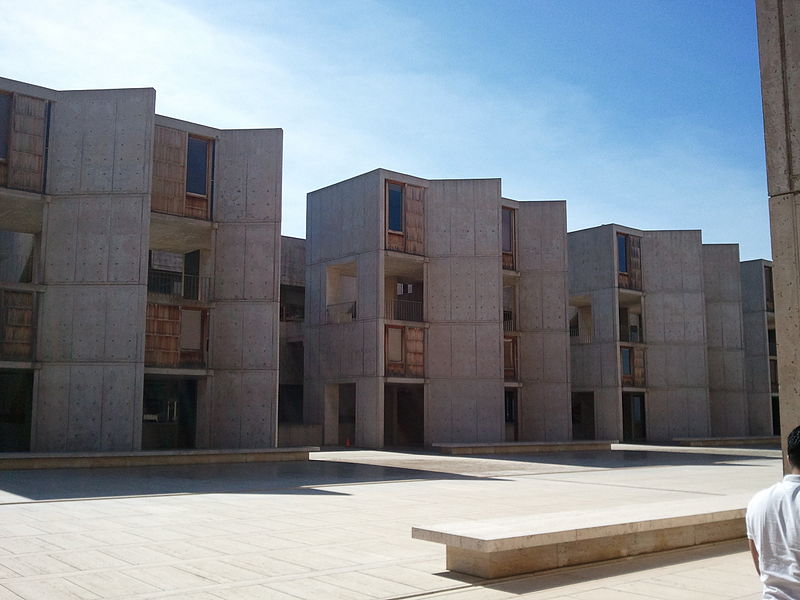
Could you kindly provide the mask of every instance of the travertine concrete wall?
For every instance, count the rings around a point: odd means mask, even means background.
[[[140,448],[149,218],[150,175],[155,96],[154,89],[59,92],[52,111],[46,192],[50,195],[43,216],[42,244],[44,268],[43,281],[48,287],[42,298],[37,357],[42,363],[35,382],[32,451],[84,450],[127,450]]]
[[[374,171],[310,193],[307,202],[306,282],[304,337],[305,370],[304,401],[304,423],[323,426],[324,444],[338,444],[338,396],[325,395],[326,384],[356,383],[356,445],[374,447],[383,446],[383,385],[381,379],[383,372],[381,307],[383,303],[382,264],[379,251],[383,246],[383,175],[381,171]],[[356,320],[344,323],[327,323],[326,312],[327,267],[348,262],[356,275]]]
[[[709,396],[711,436],[747,436],[749,431],[748,414],[745,381],[742,300],[739,267],[739,249],[737,244],[702,244],[703,272],[703,289],[705,300]]]
[[[766,303],[764,267],[773,265],[768,261],[760,260],[744,261],[740,266],[741,278],[746,377],[749,429],[750,435],[772,435],[772,414],[771,385],[769,367],[768,316]]]
[[[619,332],[618,312],[619,308],[616,285],[616,266],[613,249],[615,242],[613,226],[603,226],[574,232],[568,234],[569,288],[570,296],[578,296],[592,303],[592,335],[590,343],[581,343],[576,339],[571,340],[570,353],[572,389],[576,391],[593,391],[595,406],[595,433],[597,439],[620,439],[622,431],[621,398],[621,384],[618,346]]]
[[[800,115],[800,8],[793,0],[756,0],[766,147],[767,171],[771,221],[776,328],[780,337],[778,356],[778,366],[780,389],[781,432],[785,451],[785,437],[800,421],[800,279],[800,220],[797,213],[800,208],[800,144],[794,128]]]
[[[517,262],[519,273],[519,345],[520,379],[523,385],[519,400],[520,440],[571,440],[571,423],[569,331],[567,319],[568,304],[566,218],[566,202],[519,202],[517,211]]]
[[[643,285],[646,295],[646,305],[644,313],[644,329],[647,346],[646,366],[647,370],[646,420],[648,441],[668,440],[678,437],[705,437],[710,435],[706,343],[705,302],[703,292],[703,277],[701,235],[699,231],[644,231],[642,241]]]
[[[305,286],[305,255],[306,241],[305,239],[286,236],[281,236],[280,284],[303,287]]]
[[[216,159],[213,219],[217,225],[214,250],[214,308],[211,325],[211,367],[214,371],[209,408],[211,448],[250,448],[276,445],[277,425],[279,323],[280,235],[283,131],[278,129],[262,130],[220,130],[215,151]]]
[[[502,277],[500,257],[500,179],[431,181],[426,200],[426,252],[428,259],[425,295],[429,325],[426,358],[426,374],[429,381],[426,399],[425,439],[432,443],[451,442],[496,441],[504,439],[502,339]]]

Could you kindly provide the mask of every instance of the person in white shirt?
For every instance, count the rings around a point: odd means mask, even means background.
[[[766,600],[800,600],[800,425],[790,433],[787,439],[787,456],[791,471],[782,481],[756,494],[748,504],[746,515],[746,526],[750,549],[756,569],[764,586],[762,598]]]

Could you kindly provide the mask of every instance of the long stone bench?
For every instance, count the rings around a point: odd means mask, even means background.
[[[431,446],[444,454],[455,455],[534,453],[581,451],[593,451],[610,450],[612,444],[618,443],[614,441],[604,441],[589,440],[585,441],[537,442],[501,442],[479,443],[435,443]]]
[[[781,441],[780,436],[749,436],[747,437],[727,437],[705,438],[674,438],[673,442],[680,445],[695,447],[731,447],[754,446],[763,446],[780,447]]]
[[[589,510],[540,514],[522,517],[508,517],[450,523],[412,529],[412,538],[445,544],[447,569],[484,578],[495,578],[547,570],[566,566],[584,564],[740,538],[745,536],[744,514],[751,494],[730,496],[713,496],[681,501],[641,504]]]
[[[0,453],[0,470],[29,469],[82,468],[204,464],[285,461],[308,461],[310,451],[319,451],[318,447],[283,447],[263,449],[198,450],[173,450],[126,452],[76,452],[54,453]]]

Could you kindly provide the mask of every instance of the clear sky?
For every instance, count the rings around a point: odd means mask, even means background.
[[[283,233],[304,238],[306,192],[381,166],[426,178],[502,177],[504,195],[517,200],[567,199],[569,230],[615,222],[642,229],[701,229],[706,243],[740,243],[742,260],[770,256],[754,0],[227,0],[30,0],[4,3],[0,53],[3,76],[53,88],[155,87],[158,113],[221,128],[280,127],[284,129]]]

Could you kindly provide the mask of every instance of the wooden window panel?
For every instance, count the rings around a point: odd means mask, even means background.
[[[0,356],[7,360],[31,360],[33,356],[33,345],[35,337],[35,300],[33,292],[27,292],[7,290],[0,290]]]
[[[186,196],[185,187],[186,152],[188,137],[187,133],[171,128],[155,126],[153,170],[153,187],[151,197],[151,207],[153,211],[183,216]]]
[[[424,329],[416,327],[407,327],[405,330],[405,354],[407,369],[407,375],[411,377],[424,377]]]
[[[405,232],[406,252],[418,255],[423,255],[425,250],[424,239],[424,188],[416,186],[405,185],[405,202],[404,206],[405,214]]]
[[[178,306],[148,303],[147,308],[146,331],[145,364],[149,366],[170,367],[178,367],[180,362],[180,307]]]
[[[7,187],[35,192],[43,192],[45,161],[45,142],[48,101],[15,93],[12,104],[11,127],[9,142],[7,178]]]

